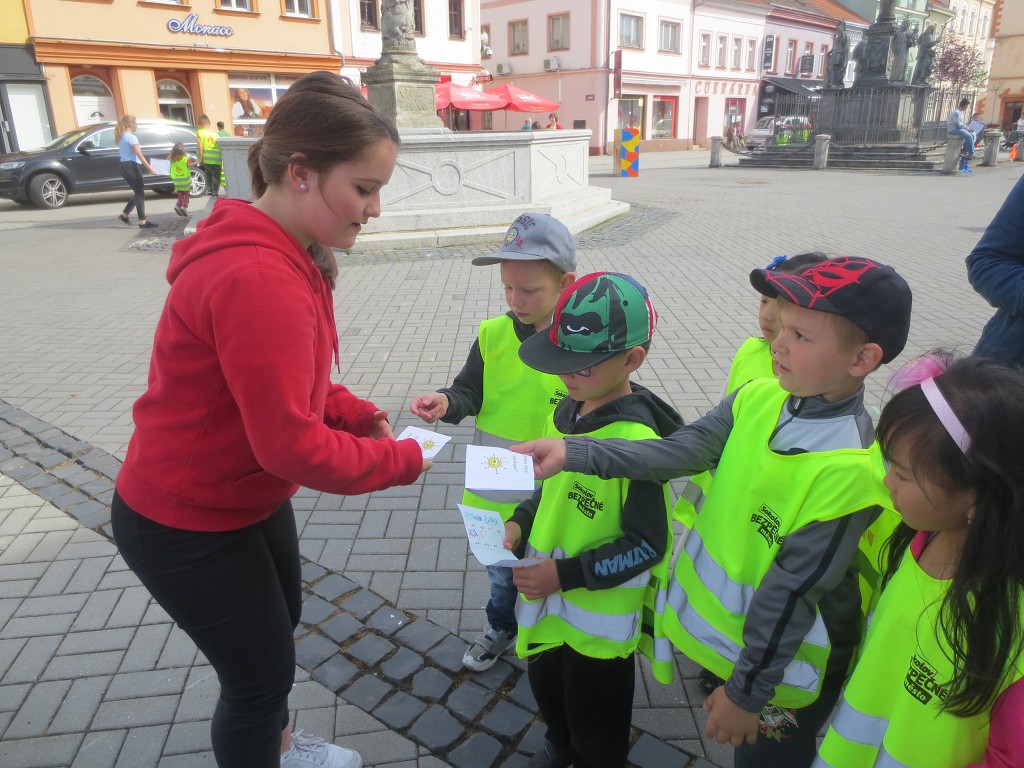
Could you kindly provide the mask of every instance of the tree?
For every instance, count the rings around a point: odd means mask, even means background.
[[[935,61],[934,70],[937,81],[948,83],[955,90],[958,97],[963,91],[977,89],[983,85],[988,74],[981,69],[984,61],[983,55],[976,47],[956,34],[947,34],[940,47]]]

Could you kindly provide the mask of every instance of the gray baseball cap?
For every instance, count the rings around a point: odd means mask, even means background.
[[[577,265],[575,239],[563,223],[548,214],[528,212],[520,215],[508,229],[499,252],[490,255],[474,258],[471,263],[478,266],[495,264],[504,261],[529,261],[546,260],[564,272],[575,272]]]

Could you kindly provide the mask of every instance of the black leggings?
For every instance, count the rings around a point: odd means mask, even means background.
[[[528,674],[531,688],[547,727],[546,738],[559,753],[570,752],[573,768],[624,768],[628,754],[635,679],[635,662],[632,655],[624,658],[600,659],[582,655],[566,645],[528,657]]]
[[[123,559],[166,612],[187,633],[216,670],[222,689],[212,720],[212,746],[219,768],[279,768],[281,732],[289,723],[288,700],[296,669],[293,633],[301,615],[301,576],[297,534],[291,501],[285,502],[265,521],[241,530],[222,532],[196,532],[166,527],[136,513],[115,493],[111,517],[114,538]]]
[[[133,161],[122,161],[120,166],[121,174],[134,193],[125,206],[123,213],[128,215],[133,209],[137,209],[140,222],[146,219],[145,210],[145,189],[140,164]]]

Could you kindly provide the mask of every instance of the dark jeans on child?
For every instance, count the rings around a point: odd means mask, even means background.
[[[205,164],[201,164],[206,177],[208,191],[210,195],[218,195],[219,191],[222,165],[220,163],[216,164]]]
[[[123,559],[170,617],[188,634],[215,669],[222,687],[212,721],[212,742],[215,759],[221,768],[279,768],[281,732],[289,723],[288,697],[294,680],[295,656],[293,633],[301,614],[301,572],[296,527],[291,502],[285,502],[264,522],[239,530],[224,532],[197,532],[166,527],[138,514],[115,493],[110,514],[114,538]]]
[[[757,740],[754,745],[744,744],[735,751],[734,768],[809,768],[813,762],[817,748],[817,735],[828,719],[839,697],[845,677],[843,673],[829,673],[824,679],[819,697],[814,703],[800,709],[785,709],[769,706],[762,711]]]
[[[624,768],[628,754],[635,679],[635,661],[632,655],[624,658],[600,659],[582,655],[566,645],[528,657],[527,671],[532,691],[547,727],[546,739],[558,753],[571,755],[573,768]]]
[[[139,221],[146,221],[145,208],[145,188],[140,164],[133,161],[123,161],[120,165],[121,175],[133,191],[133,195],[126,204],[123,211],[125,215],[130,214],[133,209],[137,209]]]
[[[507,567],[486,566],[490,585],[490,595],[486,608],[486,615],[489,625],[495,629],[516,634],[518,626],[515,615],[515,605],[517,597],[517,590],[512,578],[513,570]]]

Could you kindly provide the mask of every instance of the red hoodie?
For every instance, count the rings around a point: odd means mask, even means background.
[[[368,439],[376,407],[330,381],[331,362],[339,359],[332,293],[304,248],[269,217],[243,201],[222,198],[194,236],[175,243],[167,275],[171,288],[156,329],[147,390],[133,406],[135,430],[116,483],[119,495],[137,512],[164,525],[188,530],[217,531],[241,529],[265,519],[301,486],[338,494],[358,494],[415,481],[422,468],[422,454],[417,442]]]

